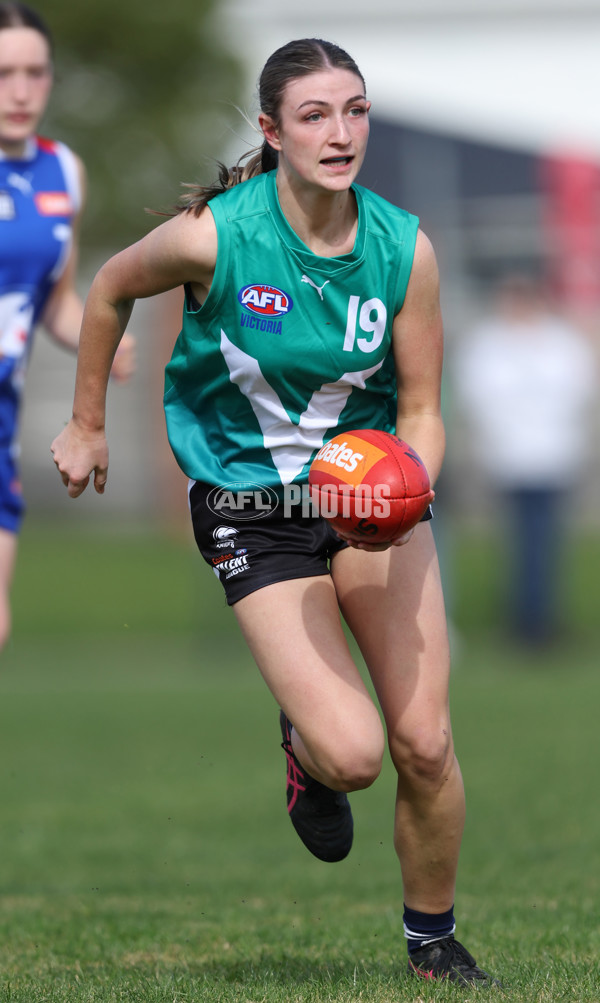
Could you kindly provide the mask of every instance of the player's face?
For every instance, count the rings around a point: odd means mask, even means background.
[[[362,79],[351,71],[338,68],[331,68],[292,80],[286,86],[281,104],[279,122],[277,126],[266,116],[262,116],[261,125],[269,142],[279,153],[281,166],[299,183],[332,191],[346,190],[356,177],[364,159],[369,131],[368,112],[371,104],[366,100]]]
[[[36,130],[40,119],[46,107],[52,84],[52,67],[48,43],[44,36],[34,29],[25,27],[16,27],[0,30],[0,147],[6,154],[18,156],[22,153],[26,141]]]

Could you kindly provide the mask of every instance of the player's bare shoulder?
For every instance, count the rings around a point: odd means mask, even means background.
[[[171,253],[191,269],[190,281],[203,282],[212,279],[217,257],[217,230],[213,215],[207,205],[197,214],[191,211],[186,211],[179,213],[162,226],[163,234],[163,252],[167,254]]]
[[[420,327],[427,319],[438,324],[440,312],[440,280],[437,259],[432,243],[423,231],[419,229],[417,235],[411,272],[403,307],[395,319],[395,326],[402,327],[412,321],[416,321]]]
[[[423,283],[427,285],[432,283],[435,288],[439,283],[439,272],[436,254],[432,242],[424,232],[419,227],[416,240],[411,277],[411,283],[414,279],[414,285]]]
[[[190,283],[201,302],[205,297],[213,278],[217,254],[217,234],[212,212],[204,210],[198,215],[188,212],[178,214],[159,224],[138,242],[118,254],[104,266],[101,272],[110,272],[110,280],[113,288],[125,298],[136,298],[154,295],[172,288]]]
[[[186,275],[185,281],[189,283],[195,296],[199,302],[203,302],[211,286],[216,265],[218,244],[216,223],[208,205],[197,213],[191,210],[183,211],[173,218],[172,222],[180,260],[183,264]]]

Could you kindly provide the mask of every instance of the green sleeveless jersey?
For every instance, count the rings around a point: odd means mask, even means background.
[[[321,257],[311,252],[287,223],[278,201],[275,171],[238,184],[208,203],[217,227],[218,249],[214,280],[201,308],[186,290],[182,329],[166,371],[164,404],[170,445],[181,468],[191,478],[219,486],[233,481],[259,483],[274,488],[307,480],[310,462],[326,440],[339,433],[368,426],[394,432],[396,419],[396,380],[391,345],[393,319],[402,307],[413,261],[418,219],[357,184],[352,187],[358,206],[358,231],[353,252],[337,257]]]

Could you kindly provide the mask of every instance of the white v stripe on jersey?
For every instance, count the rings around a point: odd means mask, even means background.
[[[283,484],[289,484],[298,476],[314,451],[323,445],[325,432],[336,425],[353,388],[364,389],[367,379],[383,366],[383,361],[368,369],[343,374],[335,383],[324,384],[314,392],[297,425],[291,419],[275,390],[267,383],[256,360],[234,345],[221,328],[221,350],[229,369],[231,381],[236,384],[250,402],[263,434],[265,446],[270,452]]]

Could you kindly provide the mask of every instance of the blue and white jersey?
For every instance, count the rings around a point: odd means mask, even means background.
[[[28,142],[23,158],[12,159],[0,152],[0,449],[13,446],[16,438],[20,398],[34,330],[54,287],[64,270],[71,250],[73,220],[81,205],[81,187],[76,158],[69,148],[62,143],[35,137]]]

